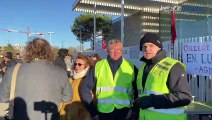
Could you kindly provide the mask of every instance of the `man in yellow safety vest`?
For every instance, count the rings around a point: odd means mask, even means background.
[[[122,42],[119,40],[114,39],[109,41],[108,48],[107,50],[108,54],[107,58],[97,62],[95,66],[96,67],[91,68],[88,75],[86,77],[84,81],[83,80],[79,90],[79,91],[81,98],[92,117],[96,120],[126,120],[126,118],[132,105],[133,99],[136,98],[137,89],[136,88],[136,83],[137,69],[132,63],[127,60],[123,58],[122,59],[123,46]],[[91,92],[94,88],[95,90],[95,94],[97,101],[97,105],[95,105],[92,99],[92,95]]]
[[[186,120],[185,107],[187,105],[191,102],[192,99],[188,82],[185,70],[185,65],[179,61],[168,57],[166,57],[166,53],[162,49],[162,42],[160,38],[157,34],[153,33],[146,33],[142,38],[140,42],[140,49],[143,53],[143,56],[140,60],[144,62],[141,66],[139,70],[137,79],[138,99],[134,102],[134,106],[140,108],[139,119],[142,120]]]

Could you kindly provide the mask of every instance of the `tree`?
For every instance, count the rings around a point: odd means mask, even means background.
[[[15,50],[13,46],[9,43],[10,44],[6,44],[8,45],[4,47],[4,51],[6,52],[10,52],[15,53]]]
[[[16,51],[15,49],[9,42],[6,47],[5,45],[3,52],[1,54],[3,53],[4,54],[7,52],[12,52],[13,56],[14,55],[17,53],[17,49]]]
[[[69,47],[68,49],[71,55],[72,54],[74,53],[77,52],[76,48],[72,47]]]
[[[57,57],[57,53],[59,49],[58,47],[52,47],[52,51],[53,51],[55,59]]]
[[[71,30],[75,36],[76,36],[78,41],[81,42],[92,41],[93,43],[94,37],[94,21],[93,14],[89,13],[85,13],[87,14],[82,14],[75,19],[74,22],[73,26],[71,26]],[[108,37],[110,35],[112,27],[112,18],[107,16],[97,14],[96,17],[96,33],[101,31],[103,36],[104,37]]]
[[[58,54],[57,53],[60,48],[58,47],[52,47],[53,53],[54,53],[54,57],[56,57]],[[68,49],[70,54],[72,54],[76,52],[77,51],[76,48],[72,47],[70,47],[65,49]]]

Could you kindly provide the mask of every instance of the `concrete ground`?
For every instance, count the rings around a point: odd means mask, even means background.
[[[198,115],[188,115],[188,119],[186,120],[201,120]],[[204,116],[203,115],[202,120],[212,120],[212,117],[210,116]]]

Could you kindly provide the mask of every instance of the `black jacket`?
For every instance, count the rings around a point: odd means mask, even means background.
[[[95,67],[92,67],[89,71],[89,72],[86,76],[86,77],[82,82],[79,89],[79,93],[82,101],[83,102],[90,113],[92,117],[98,114],[98,112],[96,106],[93,101],[92,98],[91,90],[92,92],[96,87],[96,81],[97,81],[95,77]],[[117,61],[112,60],[108,55],[107,58],[107,59],[109,63],[111,70],[113,74],[114,77],[115,75],[115,74],[119,68],[122,62],[122,57],[117,60]],[[137,97],[137,91],[136,82],[136,78],[138,71],[135,65],[134,67],[135,79],[133,83],[132,82],[134,93],[134,99],[138,98]]]
[[[176,63],[171,69],[169,73],[167,82],[166,84],[170,91],[170,93],[168,93],[160,95],[153,95],[152,98],[152,107],[157,108],[155,109],[164,108],[171,108],[185,106],[189,104],[192,99],[190,88],[188,82],[186,73],[183,67],[180,63]],[[164,51],[159,51],[157,55],[153,58],[150,60],[148,60],[143,57],[140,60],[146,63],[143,74],[142,83],[143,88],[144,88],[146,81],[148,75],[152,68],[160,61],[165,58],[166,58],[166,55]]]
[[[55,60],[54,63],[55,65],[60,67],[65,70],[68,77],[70,78],[71,76],[70,75],[70,71],[67,71],[66,64],[64,60],[64,58],[58,56]]]
[[[65,70],[66,70],[66,65],[64,60],[65,59],[61,57],[57,57],[54,62],[54,64],[60,67]]]
[[[1,63],[0,65],[0,69],[4,68],[5,66],[6,68],[6,72],[7,70],[8,68],[13,67],[18,63],[13,59],[12,59],[6,63]],[[0,71],[0,72],[0,76],[2,76],[6,73],[2,71]]]

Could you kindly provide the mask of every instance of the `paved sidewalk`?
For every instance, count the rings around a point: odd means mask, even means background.
[[[188,115],[188,119],[186,120],[200,120],[198,115]],[[212,120],[212,118],[209,118],[205,116],[204,117],[203,115],[202,120]]]

